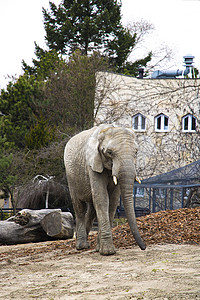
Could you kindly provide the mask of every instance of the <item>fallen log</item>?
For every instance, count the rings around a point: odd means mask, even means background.
[[[0,245],[11,244],[16,244],[34,242],[38,242],[51,240],[62,239],[68,239],[73,237],[74,233],[74,219],[71,213],[67,212],[63,212],[59,209],[45,209],[37,210],[23,209],[14,216],[4,221],[0,221]]]

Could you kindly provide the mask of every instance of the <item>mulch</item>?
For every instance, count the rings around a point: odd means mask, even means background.
[[[185,208],[181,209],[173,210],[162,211],[141,217],[137,218],[137,222],[141,237],[145,241],[146,245],[157,244],[164,244],[169,243],[182,244],[186,243],[199,244],[200,242],[200,207],[196,208]],[[115,246],[118,248],[123,247],[127,247],[136,244],[132,235],[128,224],[123,224],[125,225],[118,226],[113,229],[113,235]]]
[[[200,244],[200,207],[195,208],[186,208],[174,210],[162,211],[137,218],[137,222],[140,234],[146,245],[159,244]],[[46,254],[56,252],[55,256],[57,257],[65,255],[80,253],[80,251],[75,250],[75,239],[69,240],[60,240],[31,244],[31,247],[24,247],[15,248],[7,246],[5,250],[1,251],[0,256],[0,261],[6,260],[8,261],[13,258],[27,256],[36,257],[40,254]],[[129,248],[136,244],[136,243],[132,235],[128,224],[122,224],[124,225],[119,225],[113,228],[113,238],[114,244],[117,249],[122,248]],[[93,232],[89,236],[89,241],[91,245],[90,250],[95,249],[96,243],[97,232]],[[81,251],[87,251],[86,249]]]

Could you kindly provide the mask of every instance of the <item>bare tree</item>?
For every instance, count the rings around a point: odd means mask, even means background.
[[[132,35],[135,34],[136,34],[136,49],[145,41],[145,37],[150,34],[155,30],[155,26],[147,21],[143,19],[139,20],[141,21],[133,21],[128,23],[127,26],[128,30],[130,31]]]
[[[129,60],[134,60],[140,58],[145,53],[146,55],[149,51],[149,48],[146,47],[148,38],[154,39],[153,33],[154,33],[156,29],[154,25],[143,19],[140,19],[142,20],[129,22],[127,25],[128,31],[129,29],[132,35],[136,32],[136,41],[135,46],[133,50],[130,55]],[[148,73],[156,68],[160,68],[164,66],[166,66],[166,64],[172,64],[174,54],[172,49],[163,42],[153,49],[152,50],[152,58],[148,63],[146,68],[145,68],[147,73]]]

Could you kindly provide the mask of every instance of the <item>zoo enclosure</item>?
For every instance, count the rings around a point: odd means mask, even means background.
[[[200,188],[200,184],[161,184],[143,184],[139,185],[135,184],[133,195],[134,206],[137,211],[137,207],[141,207],[147,209],[153,213],[162,210],[170,210],[182,208],[189,206],[190,195],[195,189]]]
[[[141,184],[135,182],[133,192],[133,198],[136,215],[137,217],[143,215],[163,210],[170,210],[188,207],[200,206],[200,160],[185,166],[160,175],[159,175],[143,180]],[[120,199],[119,215],[125,215],[123,205]]]

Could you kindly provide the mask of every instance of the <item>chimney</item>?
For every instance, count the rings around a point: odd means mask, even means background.
[[[157,70],[152,73],[151,78],[160,78],[165,79],[170,78],[168,79],[177,78],[179,76],[186,77],[187,75],[192,73],[193,66],[193,62],[194,56],[190,55],[186,55],[185,57],[184,55],[184,62],[185,70],[178,70],[180,69],[174,70],[166,70],[160,71],[162,70]]]

